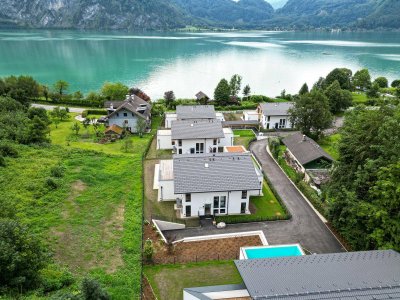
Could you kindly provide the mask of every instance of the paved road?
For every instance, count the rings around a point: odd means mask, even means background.
[[[164,232],[167,236],[171,236],[177,239],[185,237],[205,235],[248,231],[263,230],[269,244],[300,243],[305,249],[314,253],[331,253],[345,251],[335,237],[317,215],[293,185],[271,157],[266,150],[267,140],[261,140],[251,144],[251,150],[260,162],[264,172],[271,182],[292,214],[292,219],[288,221],[264,222],[243,224],[229,225],[224,229],[218,229],[211,227],[190,228],[183,230],[177,230]]]
[[[35,107],[44,108],[44,109],[48,110],[52,110],[57,106],[52,105],[38,104],[34,103],[30,106]],[[82,113],[85,109],[86,108],[81,108],[69,107],[69,111],[73,113]],[[59,106],[62,108],[64,108],[65,107]]]

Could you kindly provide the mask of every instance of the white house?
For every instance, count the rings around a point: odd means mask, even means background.
[[[244,111],[243,116],[243,120],[250,121],[259,120],[259,121],[264,129],[288,129],[293,127],[290,121],[289,116],[288,110],[293,107],[294,103],[292,102],[274,102],[272,103],[260,103],[256,111]]]
[[[176,113],[165,113],[165,128],[172,128],[172,121],[183,120],[211,120],[216,119],[221,121],[225,121],[224,117],[222,113],[216,113],[213,105],[180,105],[176,107]]]
[[[147,122],[147,127],[150,127],[151,121],[151,105],[142,99],[134,95],[127,95],[126,100],[122,101],[110,101],[106,102],[108,113],[106,120],[107,126],[117,126],[121,128],[125,128],[132,133],[136,132],[137,123],[138,119],[143,119]]]
[[[231,146],[233,143],[233,139],[234,135],[232,129],[228,128],[223,128],[221,121],[214,119],[203,119],[199,120],[181,120],[173,121],[171,125],[171,129],[166,129],[158,130],[157,135],[157,149],[171,149],[177,154],[192,154],[215,153],[225,146]]]
[[[162,161],[155,167],[158,172],[155,177],[159,181],[155,185],[158,189],[158,201],[176,201],[175,207],[182,218],[217,215],[245,214],[249,214],[249,197],[255,195],[262,195],[262,188],[263,176],[259,166],[254,161],[250,153],[213,153],[215,154],[179,155],[174,156],[173,160]]]

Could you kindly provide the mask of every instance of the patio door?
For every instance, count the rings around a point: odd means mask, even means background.
[[[205,204],[205,216],[210,216],[211,214],[211,204]]]

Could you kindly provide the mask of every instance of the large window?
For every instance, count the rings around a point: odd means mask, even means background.
[[[286,119],[280,119],[279,124],[279,128],[281,129],[286,127]]]
[[[214,214],[226,214],[226,210],[227,200],[226,196],[214,196],[213,206],[214,210]]]
[[[213,139],[213,145],[217,145],[218,139]]]
[[[203,153],[204,153],[204,143],[196,143],[196,154]]]
[[[182,140],[178,140],[178,146],[182,146]]]
[[[247,199],[247,191],[242,191],[242,194],[241,199]]]
[[[185,201],[187,202],[191,202],[191,194],[189,193],[190,194],[186,194],[185,197]]]

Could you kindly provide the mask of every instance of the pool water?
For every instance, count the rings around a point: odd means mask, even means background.
[[[292,256],[300,256],[304,254],[298,245],[291,245],[289,246],[265,247],[249,248],[244,250],[248,259],[267,258],[281,257]]]

